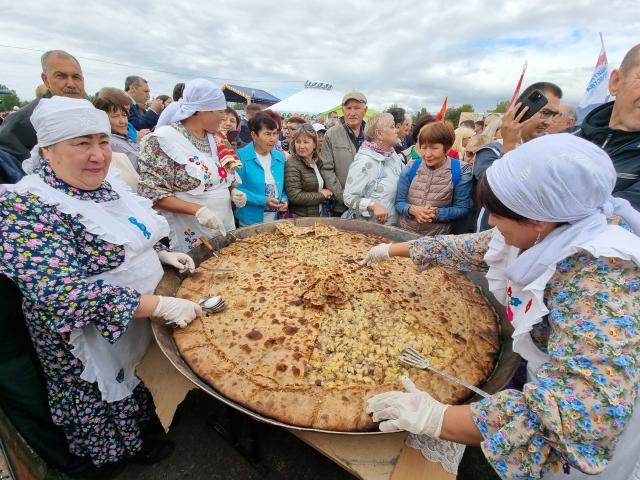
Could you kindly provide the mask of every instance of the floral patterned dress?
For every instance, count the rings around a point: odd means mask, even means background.
[[[138,187],[138,193],[154,202],[169,196],[175,196],[175,192],[187,192],[196,188],[200,185],[200,181],[187,173],[185,166],[174,161],[163,151],[157,138],[149,135],[145,140],[138,161],[140,176]],[[171,126],[184,135],[186,139],[194,145],[196,149],[207,155],[212,155],[211,146],[206,138],[203,140],[198,138],[189,131],[180,123],[175,123]],[[230,187],[235,180],[235,175],[231,174],[219,164],[216,172],[211,172],[211,181],[206,190],[215,188],[217,183],[223,183]],[[231,155],[225,149],[226,154]]]
[[[522,391],[504,390],[470,406],[472,417],[483,437],[481,446],[486,457],[502,478],[540,478],[547,470],[569,472],[573,467],[591,474],[602,472],[610,460],[619,437],[631,419],[640,379],[638,356],[640,349],[640,270],[635,263],[615,258],[595,258],[586,253],[578,253],[558,263],[556,272],[545,289],[545,303],[551,313],[531,331],[535,343],[552,358],[537,371],[538,383],[526,383]],[[486,271],[487,267],[483,260],[492,232],[488,231],[479,234],[427,237],[414,241],[410,247],[410,257],[422,269],[435,265],[466,271]]]
[[[92,324],[108,342],[115,342],[125,331],[140,300],[140,294],[133,289],[116,286],[100,280],[89,283],[85,278],[117,268],[124,260],[125,253],[122,246],[105,242],[88,232],[78,219],[63,213],[54,206],[44,204],[34,194],[5,193],[0,199],[0,272],[11,278],[23,293],[23,310],[32,340],[45,373],[53,421],[64,428],[71,452],[79,456],[89,456],[95,465],[113,462],[134,454],[142,448],[139,426],[150,419],[153,406],[149,391],[140,383],[131,396],[112,403],[104,402],[96,383],[89,383],[79,378],[85,366],[72,354],[69,339],[70,331]],[[106,181],[95,191],[79,190],[66,184],[57,177],[47,164],[43,163],[38,173],[47,184],[75,198],[102,202],[117,199],[118,195]]]
[[[138,193],[154,202],[169,196],[175,196],[175,192],[185,192],[195,189],[201,182],[187,173],[184,165],[179,164],[173,160],[163,151],[157,138],[151,136],[145,139],[138,161],[140,176],[138,187]],[[179,122],[171,125],[182,133],[197,149],[206,154],[211,154],[211,148],[208,141],[199,139],[192,134]]]
[[[235,168],[237,164],[234,158],[228,158],[223,167],[217,154],[217,145],[212,135],[208,135],[203,139],[197,138],[179,122],[161,127],[145,138],[139,160],[140,178],[138,185],[138,194],[155,202],[167,197],[175,197],[180,200],[206,207],[220,219],[226,231],[236,229],[229,188],[234,186],[236,181]],[[170,243],[172,251],[188,252],[199,245],[202,237],[209,238],[220,234],[220,230],[204,227],[191,215],[161,209],[161,213],[167,220],[171,228]],[[225,148],[221,151],[229,157],[229,151]]]

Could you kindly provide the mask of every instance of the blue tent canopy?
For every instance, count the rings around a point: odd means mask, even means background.
[[[263,90],[229,84],[225,84],[221,88],[224,94],[226,101],[238,103],[257,103],[271,105],[280,102],[280,99]]]

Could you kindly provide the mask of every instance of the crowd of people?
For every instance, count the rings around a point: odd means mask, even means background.
[[[640,339],[640,213],[640,45],[636,45],[611,74],[610,91],[617,98],[594,109],[578,127],[575,108],[562,102],[562,88],[548,80],[529,85],[506,113],[453,125],[425,113],[414,122],[404,109],[395,106],[364,121],[369,101],[361,91],[349,91],[342,99],[340,111],[308,121],[296,113],[288,118],[255,104],[248,105],[243,118],[228,105],[220,88],[202,77],[176,85],[172,94],[150,98],[148,81],[139,76],[126,77],[123,90],[106,86],[87,102],[80,62],[66,51],[54,50],[42,55],[43,95],[6,118],[0,128],[0,289],[3,307],[0,324],[0,405],[21,434],[48,463],[72,475],[115,474],[129,461],[151,464],[166,458],[174,449],[157,420],[149,393],[134,372],[150,341],[149,317],[183,328],[201,314],[200,306],[187,300],[153,294],[166,264],[185,272],[195,269],[188,252],[208,239],[248,225],[298,217],[338,217],[395,226],[419,234],[420,241],[375,246],[362,262],[369,265],[397,256],[410,256],[420,269],[435,265],[486,272],[491,290],[505,306],[514,326],[514,348],[528,363],[528,380],[520,390],[508,389],[470,406],[445,406],[406,381],[407,392],[392,392],[371,398],[368,407],[383,429],[401,429],[443,440],[481,446],[486,458],[502,478],[558,478],[553,470],[563,465],[567,479],[605,472],[603,478],[627,478],[640,471],[635,452],[640,448],[640,415],[637,411]],[[535,90],[543,93],[548,103],[524,122],[522,104]]]

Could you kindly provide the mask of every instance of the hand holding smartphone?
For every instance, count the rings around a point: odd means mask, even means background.
[[[547,97],[539,90],[534,90],[531,94],[522,101],[520,106],[516,112],[515,117],[521,123],[523,123],[531,118],[548,103]],[[525,113],[520,117],[523,111]],[[525,111],[525,107],[529,108]]]

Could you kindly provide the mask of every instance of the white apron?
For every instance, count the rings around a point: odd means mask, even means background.
[[[110,171],[107,180],[119,196],[118,200],[99,203],[93,201],[74,198],[48,185],[37,175],[28,175],[8,189],[20,193],[34,193],[44,203],[56,206],[61,212],[74,216],[79,215],[78,220],[88,231],[104,241],[123,246],[126,260],[116,269],[86,278],[89,283],[100,279],[117,286],[132,288],[142,294],[152,294],[164,273],[153,245],[169,234],[169,228],[165,219],[153,211],[150,201],[132,193],[115,172]],[[92,323],[71,331],[69,343],[73,346],[72,353],[85,366],[80,378],[90,383],[97,382],[103,401],[114,402],[130,396],[140,381],[135,374],[135,368],[145,353],[152,337],[148,319],[131,319],[127,328],[113,344],[104,339]]]
[[[218,161],[216,144],[211,134],[207,135],[213,154],[207,155],[200,151],[177,130],[171,126],[164,126],[156,130],[153,135],[157,137],[161,148],[173,161],[184,166],[187,174],[201,183],[197,187],[187,192],[175,192],[175,197],[179,199],[204,206],[210,209],[224,224],[226,231],[235,230],[235,222],[232,209],[229,189],[235,176],[231,175],[223,179],[219,173],[224,170]],[[166,218],[169,223],[171,231],[169,237],[172,251],[188,252],[201,243],[200,237],[210,238],[220,234],[219,230],[204,227],[198,223],[193,215],[162,211],[162,215]]]
[[[539,383],[536,373],[539,367],[550,360],[550,356],[539,349],[534,343],[530,334],[533,325],[542,321],[543,317],[549,313],[543,299],[545,287],[555,272],[555,268],[551,269],[527,286],[520,288],[506,279],[501,273],[517,258],[519,249],[506,245],[502,236],[496,229],[490,245],[490,251],[485,256],[485,261],[490,267],[487,277],[490,289],[500,303],[506,306],[508,317],[514,327],[513,338],[513,350],[527,360],[527,381],[531,383]],[[589,479],[608,480],[640,480],[640,395],[635,402],[632,418],[620,437],[614,451],[613,458],[602,474],[595,475],[587,475],[572,467],[570,473],[548,471],[541,479],[548,480],[585,480]],[[581,247],[596,257],[605,257],[630,259],[633,258],[615,247],[622,237],[633,234],[618,227],[610,226],[595,239]]]

